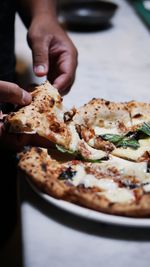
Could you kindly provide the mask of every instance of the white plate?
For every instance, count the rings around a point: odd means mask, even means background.
[[[150,218],[135,218],[119,216],[115,215],[111,215],[99,212],[73,204],[63,200],[56,199],[46,194],[41,192],[36,186],[31,183],[28,178],[26,178],[29,183],[33,189],[37,194],[48,202],[56,206],[61,209],[71,213],[78,216],[95,221],[109,224],[124,226],[131,227],[143,227],[147,228],[150,227]]]

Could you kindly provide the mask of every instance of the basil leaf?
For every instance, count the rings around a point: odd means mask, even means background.
[[[113,134],[103,134],[105,135],[100,135],[100,137],[103,137],[101,138],[107,141],[109,141],[115,144],[116,143],[117,143],[123,139],[125,137],[123,135]]]
[[[65,153],[72,154],[76,155],[78,153],[75,151],[69,150],[61,146],[56,144],[56,147],[60,152]]]
[[[145,121],[140,128],[136,130],[139,132],[141,132],[147,135],[148,136],[150,136],[150,124],[146,123]]]
[[[136,149],[140,147],[140,146],[139,142],[135,139],[130,139],[126,137],[124,138],[120,141],[117,143],[116,147],[130,147],[134,149]]]
[[[86,162],[97,163],[101,163],[101,159],[89,160],[91,159],[86,160],[88,159],[85,159]]]
[[[138,142],[134,137],[133,135],[129,136],[126,136],[114,134],[107,134],[100,136],[105,140],[109,141],[115,144],[116,147],[130,147],[134,149],[136,149],[140,147],[139,143]]]

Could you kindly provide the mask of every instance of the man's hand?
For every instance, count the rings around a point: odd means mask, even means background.
[[[8,82],[2,81],[0,81],[0,102],[3,103],[3,102],[8,103],[17,104],[23,106],[29,104],[31,101],[31,95],[27,92],[21,88],[16,84]],[[22,147],[29,142],[29,137],[25,136],[17,136],[6,132],[2,121],[3,115],[1,111],[0,116],[1,121],[0,124],[0,148],[6,149],[7,150],[11,149],[12,150],[18,150]]]
[[[26,145],[40,146],[45,147],[52,147],[52,143],[44,138],[34,134],[19,134],[21,133],[16,134],[10,133],[6,130],[4,126],[3,121],[4,114],[0,111],[0,150],[19,151]],[[21,88],[16,84],[8,82],[2,81],[0,81],[0,103],[4,103],[2,102],[16,104],[20,106],[24,106],[30,104],[32,98],[30,94]]]
[[[1,104],[2,102],[15,104],[22,105],[26,105],[30,103],[31,101],[31,95],[27,92],[21,88],[16,84],[8,82],[2,81],[0,81],[0,100]]]
[[[33,59],[33,67],[34,71],[37,76],[41,76],[48,75],[48,78],[53,85],[59,90],[62,95],[68,92],[70,88],[73,83],[75,76],[75,72],[77,65],[77,51],[75,47],[67,35],[62,29],[59,25],[56,18],[52,18],[48,12],[44,13],[38,15],[34,17],[31,24],[29,28],[27,39],[32,51]]]

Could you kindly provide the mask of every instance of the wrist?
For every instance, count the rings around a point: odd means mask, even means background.
[[[42,12],[34,13],[31,18],[31,23],[33,22],[37,22],[39,25],[39,21],[41,23],[43,21],[45,22],[46,20],[47,24],[54,24],[58,25],[58,21],[57,14],[53,13],[51,13],[48,11],[40,11]]]
[[[57,13],[56,2],[55,0],[30,0],[30,6],[31,14],[32,18],[33,18],[37,16],[47,15],[52,18],[56,18],[57,17]]]

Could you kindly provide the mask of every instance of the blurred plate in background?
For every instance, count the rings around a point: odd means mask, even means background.
[[[85,31],[100,30],[104,28],[106,28],[110,26],[110,21],[113,16],[115,13],[118,7],[115,3],[110,2],[106,1],[90,0],[86,1],[82,0],[81,1],[75,0],[74,1],[66,2],[60,5],[59,11],[58,12],[60,19],[67,29],[78,31]]]

